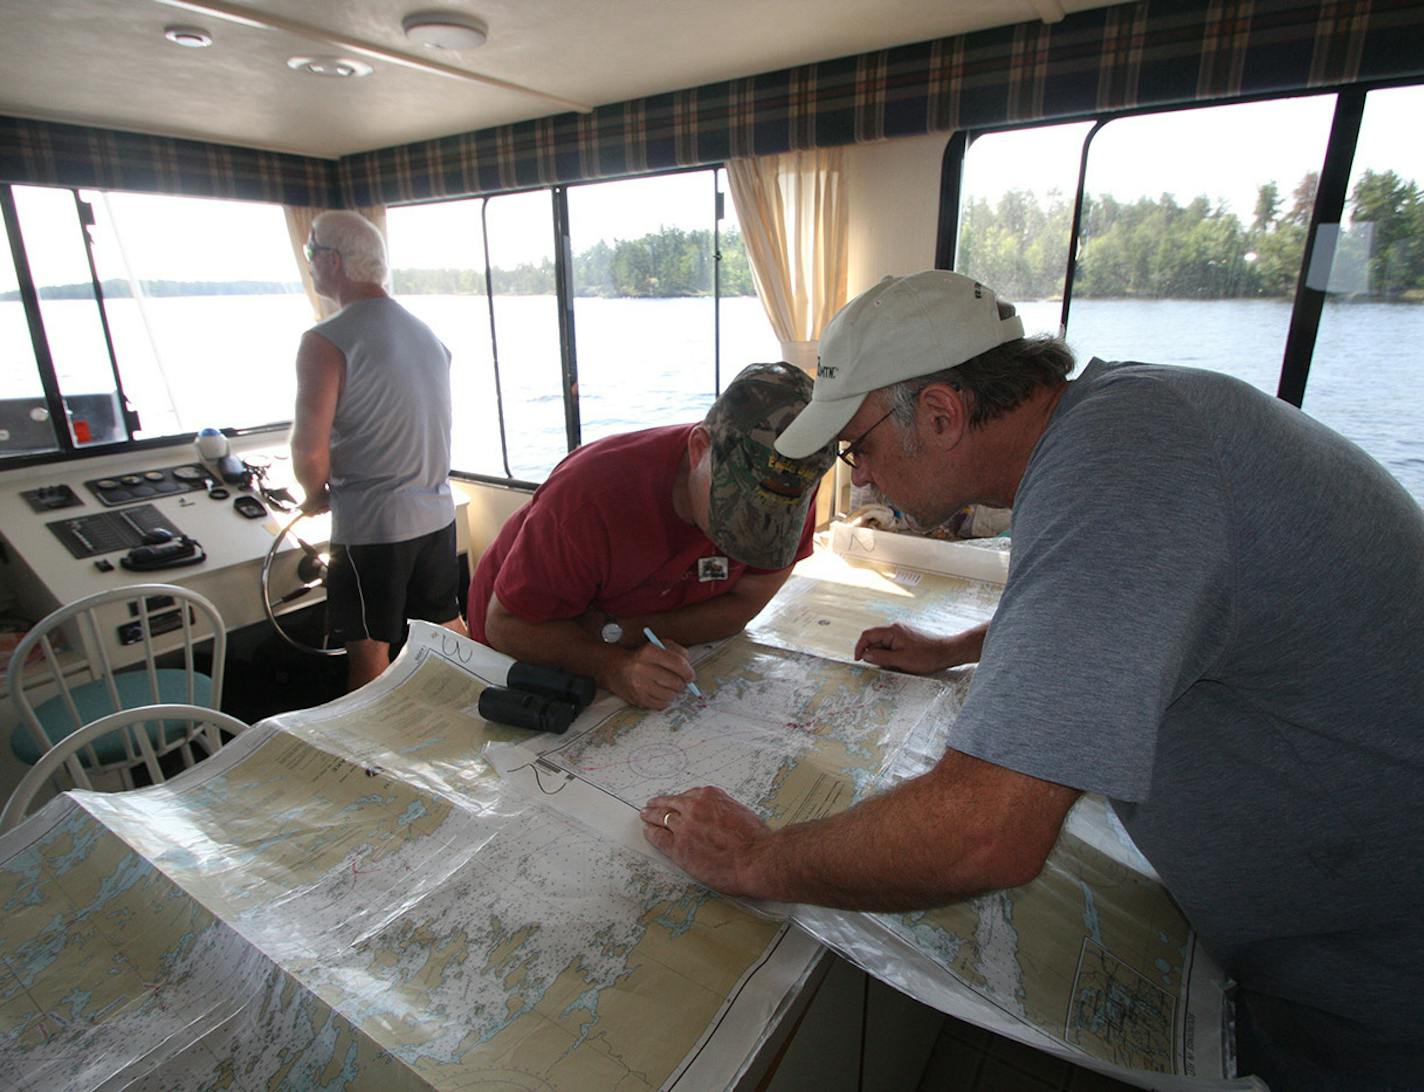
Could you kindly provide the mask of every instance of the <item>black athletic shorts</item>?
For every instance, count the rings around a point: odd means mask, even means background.
[[[454,521],[444,528],[421,537],[394,543],[359,545],[332,544],[327,576],[327,626],[332,643],[343,644],[368,639],[394,644],[402,638],[407,617],[443,624],[458,616],[458,568]]]

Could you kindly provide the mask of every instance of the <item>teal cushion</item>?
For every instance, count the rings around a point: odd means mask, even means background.
[[[70,691],[84,725],[116,711],[103,680],[95,680]],[[122,709],[154,704],[152,685],[147,670],[121,672],[114,677]],[[59,742],[76,728],[61,695],[41,704],[34,712],[50,741]],[[160,703],[189,703],[187,673],[180,669],[160,669],[156,672]],[[23,762],[31,766],[40,758],[41,752],[28,725],[21,721],[11,733],[11,750]],[[92,744],[102,763],[122,761],[126,754],[121,734],[107,733]],[[161,743],[160,725],[169,738],[188,727],[186,720],[144,724],[155,748]],[[200,674],[194,677],[192,704],[211,707],[212,680]]]

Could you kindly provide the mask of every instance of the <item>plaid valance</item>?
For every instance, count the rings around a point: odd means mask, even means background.
[[[1415,0],[1143,0],[1068,16],[1058,24],[1027,23],[719,83],[599,108],[589,115],[568,114],[349,156],[337,162],[0,117],[0,180],[258,199],[296,205],[374,205],[498,191],[717,162],[730,158],[1009,123],[1064,119],[1124,108],[1176,104],[1424,76],[1424,5]]]
[[[1229,4],[1218,0],[1144,0],[1070,15],[1057,24],[1027,23],[775,72],[599,108],[590,115],[566,115],[347,157],[339,167],[347,203],[392,203],[604,177],[803,149],[1001,124],[1079,117],[1113,109],[1182,103],[1424,75],[1424,6],[1414,0],[1262,0]]]
[[[339,207],[341,200],[337,162],[331,160],[82,126],[0,117],[0,181],[264,201],[295,206]]]

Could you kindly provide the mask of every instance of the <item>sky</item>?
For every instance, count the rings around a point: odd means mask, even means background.
[[[1245,224],[1252,219],[1259,184],[1275,180],[1285,203],[1301,178],[1321,164],[1332,121],[1335,95],[1321,95],[1268,102],[1215,107],[1115,120],[1104,127],[1092,141],[1086,189],[1127,200],[1172,193],[1182,205],[1203,194],[1213,201],[1224,200]],[[1054,187],[1070,200],[1075,189],[1083,140],[1092,123],[1074,123],[1043,129],[989,135],[972,144],[965,165],[965,192],[995,202],[1007,189],[1029,189],[1042,199]],[[1355,169],[1392,170],[1424,184],[1424,142],[1416,137],[1424,110],[1424,86],[1375,91],[1369,95],[1355,158]]]
[[[1216,107],[1113,121],[1094,138],[1087,187],[1125,200],[1171,192],[1183,204],[1200,194],[1226,202],[1245,223],[1250,221],[1260,183],[1275,180],[1285,203],[1304,173],[1319,168],[1331,121],[1334,96],[1320,95],[1273,102]],[[281,209],[241,202],[128,194],[87,193],[102,221],[112,216],[125,253],[139,277],[196,280],[256,279],[295,282],[296,277]],[[709,226],[714,192],[711,170],[627,182],[593,184],[571,188],[570,209],[575,253],[599,239],[637,238],[669,224],[689,229]],[[986,136],[972,145],[966,164],[966,192],[996,200],[1008,188],[1073,195],[1083,138],[1091,124],[1073,124]],[[462,201],[418,209],[392,209],[391,258],[396,267],[438,267],[480,262],[479,201]],[[1355,168],[1389,169],[1424,184],[1424,142],[1416,137],[1424,110],[1424,86],[1373,91],[1368,99]],[[72,243],[74,228],[73,204],[67,193],[16,186],[15,190],[37,276],[45,284],[88,279],[81,252]],[[548,194],[532,193],[493,198],[490,208],[492,262],[507,267],[553,255]],[[111,246],[100,254],[101,276],[116,275],[117,251]],[[727,199],[724,226],[735,224],[735,209]],[[14,279],[6,267],[0,282]]]

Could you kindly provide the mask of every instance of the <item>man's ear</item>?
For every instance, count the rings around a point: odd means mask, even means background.
[[[711,443],[710,433],[704,424],[697,424],[691,431],[688,438],[687,447],[690,465],[697,466],[709,450]]]
[[[947,383],[932,383],[922,391],[919,401],[919,411],[927,415],[929,426],[929,434],[934,442],[941,446],[952,447],[959,443],[968,427],[968,409],[965,395]]]

